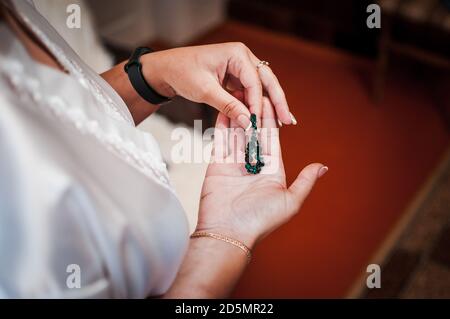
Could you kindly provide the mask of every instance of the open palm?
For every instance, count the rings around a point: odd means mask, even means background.
[[[321,164],[311,164],[304,168],[292,185],[287,189],[284,168],[281,155],[278,132],[274,111],[269,99],[263,98],[262,127],[260,135],[262,154],[265,164],[260,174],[256,175],[249,174],[244,167],[245,133],[238,124],[219,113],[216,125],[213,161],[208,167],[202,191],[197,230],[212,231],[221,233],[242,241],[249,246],[253,246],[256,241],[290,219],[298,210],[312,188],[317,178],[324,174],[328,169]]]

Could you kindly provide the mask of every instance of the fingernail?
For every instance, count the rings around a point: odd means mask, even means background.
[[[297,125],[297,121],[293,114],[290,112],[291,120],[291,121],[293,125]]]
[[[318,178],[322,177],[328,170],[328,167],[327,166],[323,166],[319,169],[318,174]]]
[[[282,122],[278,119],[277,120],[279,127],[282,127],[283,126]]]
[[[238,116],[237,121],[241,127],[245,129],[246,131],[251,127],[251,123],[249,118],[246,115],[242,114]]]

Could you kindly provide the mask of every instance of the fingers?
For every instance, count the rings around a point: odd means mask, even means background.
[[[284,168],[281,154],[279,136],[279,129],[277,128],[275,111],[269,97],[263,97],[263,108],[262,123],[260,133],[260,140],[261,152],[265,165],[263,169],[265,174],[277,174],[281,173],[284,177]]]
[[[262,110],[263,88],[267,93],[276,111],[277,118],[281,123],[288,124],[296,124],[296,120],[289,111],[289,109],[284,92],[278,80],[272,71],[268,66],[257,67],[259,60],[246,46],[240,43],[230,43],[230,56],[227,67],[227,75],[230,81],[228,89],[239,89],[241,85],[244,93],[245,101],[240,101],[232,96],[217,83],[212,89],[206,90],[206,96],[204,102],[216,108],[232,119],[236,121],[242,128],[247,129],[250,124],[250,113],[255,113],[259,122],[262,116]]]
[[[276,116],[274,110],[272,102],[267,97],[263,97],[262,119],[262,123],[261,127],[266,128],[277,128],[276,120]]]
[[[240,43],[231,45],[232,57],[228,64],[228,72],[232,75],[240,80],[245,92],[245,101],[249,107],[251,113],[255,113],[258,119],[261,117],[262,109],[262,84],[254,63],[251,59],[249,53],[249,49],[244,45]]]
[[[244,102],[244,92],[240,89],[236,89],[231,92],[231,95],[237,99],[241,102]]]
[[[203,98],[203,102],[209,104],[217,109],[226,116],[236,121],[242,128],[247,129],[251,125],[250,118],[250,113],[247,107],[240,101],[225,90],[217,83]]]
[[[228,92],[231,92],[239,90],[239,91],[243,91],[244,89],[239,79],[234,76],[230,74],[227,74],[226,77],[225,84],[226,86],[225,87]],[[241,102],[244,102],[244,100],[242,97]]]
[[[284,91],[281,86],[277,78],[270,67],[265,64],[257,69],[263,88],[268,94],[272,103],[275,108],[278,119],[284,124],[296,124],[297,122],[289,110],[289,106],[288,106]],[[250,51],[250,55],[253,62],[256,66],[261,61]]]
[[[214,131],[214,137],[212,155],[215,161],[225,158],[228,154],[228,146],[227,131],[230,124],[230,119],[223,114],[219,112],[217,117],[216,124]]]
[[[258,69],[262,84],[264,88],[268,94],[273,105],[276,110],[278,118],[283,124],[293,124],[293,123],[285,95],[285,94],[277,78],[274,74],[269,66],[263,66]]]
[[[235,159],[237,162],[241,161],[242,163],[245,156],[245,133],[244,129],[240,126],[238,122],[232,119],[230,122],[230,128],[232,128],[229,138],[231,154],[235,154]],[[244,100],[244,92],[238,90],[230,93],[239,100],[242,101]]]
[[[220,129],[225,129],[230,127],[230,122],[229,118],[224,115],[225,114],[219,113],[217,117],[216,122],[215,128]]]
[[[318,163],[314,163],[307,166],[302,170],[296,179],[291,185],[288,190],[288,199],[292,206],[294,212],[298,211],[301,206],[306,198],[309,194],[318,178],[324,175],[328,171],[328,167]]]
[[[262,116],[261,135],[261,141],[260,141],[262,153],[264,155],[279,155],[279,136],[276,121],[276,117],[273,106],[271,102],[268,97],[263,97],[263,111]]]

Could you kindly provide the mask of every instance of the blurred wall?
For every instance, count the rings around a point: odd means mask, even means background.
[[[227,0],[131,0],[127,1],[117,0],[88,0],[96,19],[100,34],[111,43],[126,48],[131,48],[156,40],[162,41],[172,46],[183,45],[224,21]]]
[[[92,68],[99,73],[103,72],[111,67],[113,60],[111,56],[103,47],[97,35],[95,24],[91,18],[91,13],[89,8],[84,0],[33,0],[37,9],[50,23],[58,32],[71,46],[80,57]],[[67,28],[66,21],[69,14],[66,12],[67,6],[71,4],[78,4],[81,9],[81,28]]]

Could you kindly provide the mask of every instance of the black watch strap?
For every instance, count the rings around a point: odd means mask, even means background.
[[[131,83],[133,87],[140,96],[147,101],[152,104],[161,104],[170,101],[170,98],[165,97],[156,92],[147,82],[144,77],[142,73],[142,65],[140,62],[140,57],[145,54],[153,52],[153,50],[149,48],[145,47],[139,47],[134,50],[128,62],[125,64],[124,69],[128,76]]]

